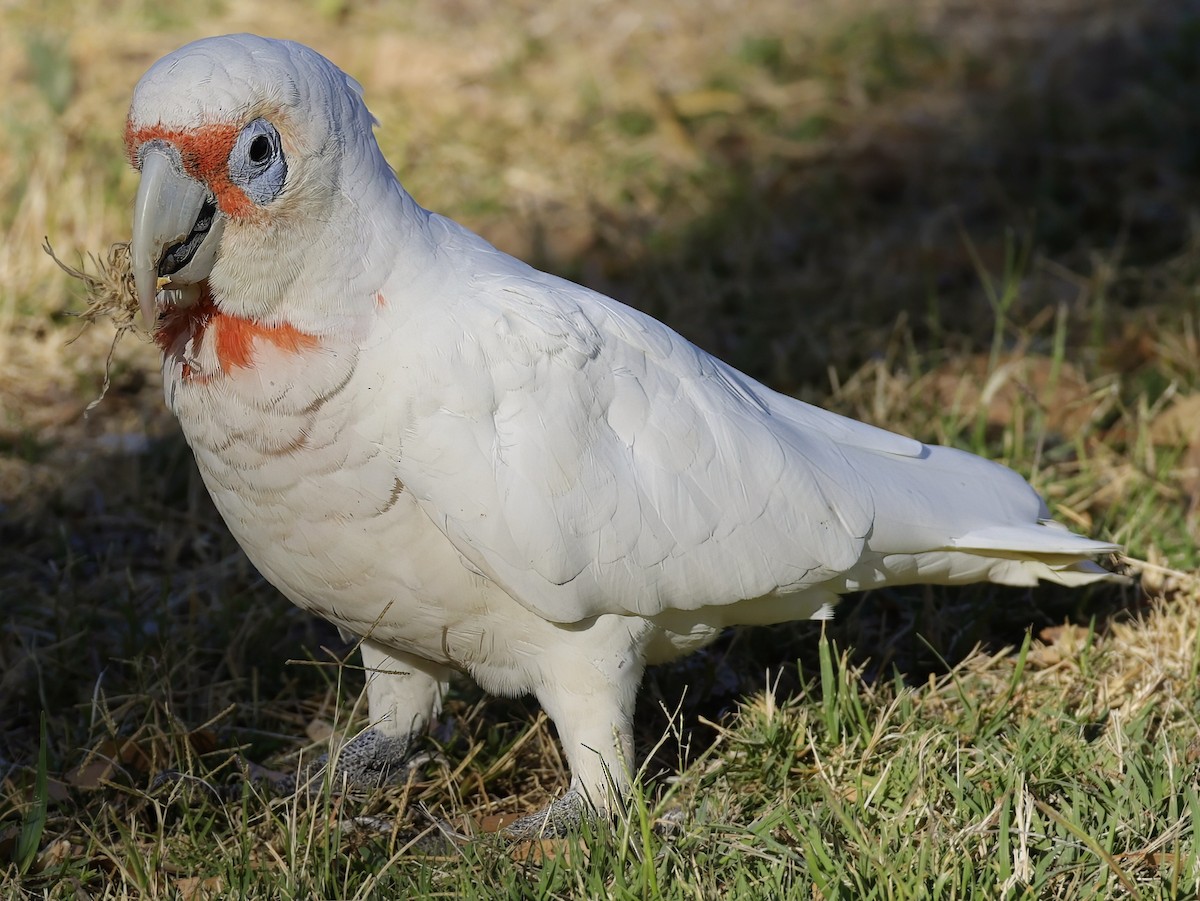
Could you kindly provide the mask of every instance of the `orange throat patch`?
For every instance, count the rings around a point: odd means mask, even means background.
[[[207,282],[202,282],[200,299],[185,307],[171,307],[161,316],[154,331],[154,339],[164,354],[178,353],[179,341],[191,339],[194,358],[204,342],[211,342],[222,375],[229,375],[234,369],[254,369],[256,343],[267,343],[287,353],[295,354],[318,347],[318,337],[300,331],[288,323],[268,325],[222,312],[217,306],[208,289]],[[185,358],[181,376],[188,381],[206,381],[216,373],[198,373]]]

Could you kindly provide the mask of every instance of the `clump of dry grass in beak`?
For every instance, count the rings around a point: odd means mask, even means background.
[[[66,274],[82,283],[85,291],[86,308],[77,315],[88,325],[94,324],[101,318],[108,318],[117,329],[118,340],[126,331],[134,331],[147,337],[149,333],[138,324],[139,303],[132,265],[130,242],[118,242],[111,245],[105,258],[87,254],[97,272],[93,274],[71,266],[60,259],[47,239],[42,248]],[[147,328],[152,327],[152,322],[146,322]]]
[[[115,349],[126,333],[133,332],[149,340],[154,320],[140,320],[141,307],[134,275],[130,242],[118,242],[110,245],[107,255],[102,258],[94,254],[88,254],[96,274],[71,266],[60,259],[46,238],[42,248],[66,274],[80,282],[84,286],[86,305],[85,309],[76,315],[89,327],[102,318],[108,318],[117,329],[105,363],[105,376],[100,395],[86,406],[89,412],[102,401],[110,386],[110,373]]]

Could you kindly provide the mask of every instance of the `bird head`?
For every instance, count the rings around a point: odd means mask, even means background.
[[[158,60],[137,83],[126,125],[125,142],[129,160],[141,175],[133,217],[132,260],[139,303],[149,326],[153,327],[160,312],[189,307],[204,295],[226,314],[260,322],[279,322],[288,316],[287,304],[331,305],[341,302],[317,283],[334,279],[336,264],[355,266],[343,250],[365,226],[354,221],[355,198],[382,191],[370,182],[379,174],[395,184],[372,136],[373,119],[362,101],[360,85],[319,54],[300,44],[243,34],[201,39]]]

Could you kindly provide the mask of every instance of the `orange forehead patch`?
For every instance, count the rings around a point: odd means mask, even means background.
[[[190,334],[197,348],[204,341],[212,341],[221,372],[227,375],[235,368],[252,369],[254,365],[254,350],[256,342],[265,342],[285,352],[294,354],[319,346],[319,339],[286,323],[269,326],[219,311],[206,287],[199,300],[189,307],[169,309],[160,321],[153,336],[164,353],[168,353],[180,337]],[[190,365],[184,365],[184,378],[194,378]]]
[[[228,158],[241,129],[233,124],[213,124],[192,128],[170,128],[160,124],[135,128],[132,122],[126,122],[125,145],[131,164],[136,165],[138,151],[147,141],[160,140],[173,146],[178,150],[185,172],[191,177],[206,184],[212,192],[223,213],[231,217],[246,216],[258,208],[228,177]]]

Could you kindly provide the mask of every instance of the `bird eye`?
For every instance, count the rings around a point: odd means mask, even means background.
[[[260,164],[266,160],[270,153],[271,147],[269,139],[262,135],[258,135],[252,140],[249,150],[249,158],[252,162]]]
[[[235,142],[230,154],[228,164],[230,181],[242,189],[251,200],[259,204],[267,204],[281,193],[286,182],[287,167],[278,132],[270,122],[259,117],[246,125]]]

